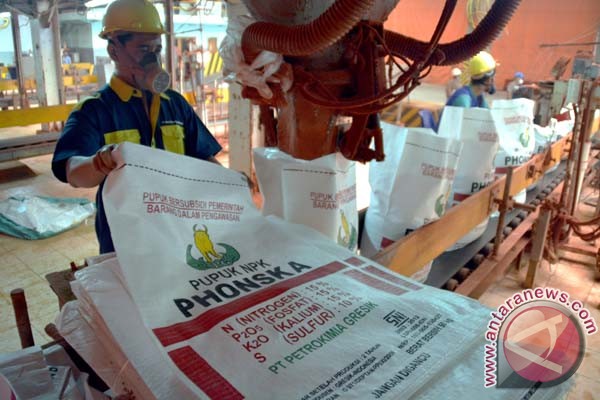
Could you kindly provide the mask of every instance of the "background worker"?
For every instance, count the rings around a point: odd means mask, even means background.
[[[64,51],[63,53],[62,60],[62,64],[72,64],[72,59],[68,51]]]
[[[451,78],[447,83],[445,89],[446,94],[446,98],[449,99],[455,91],[459,89],[462,85],[461,84],[461,79],[462,71],[458,68],[454,67],[451,71]]]
[[[507,94],[507,99],[511,99],[515,98],[513,96],[516,91],[524,84],[524,74],[521,72],[516,72],[514,75],[513,79],[508,83],[506,88]]]
[[[485,51],[481,51],[469,60],[467,70],[470,77],[470,83],[455,91],[445,104],[451,106],[464,107],[468,108],[472,107],[489,108],[489,107],[484,97],[484,93],[494,94],[496,90],[494,82],[494,78],[497,64],[493,57]]]
[[[214,157],[222,148],[197,116],[192,108],[179,93],[169,89],[170,77],[160,64],[161,36],[165,31],[155,7],[148,0],[116,0],[107,7],[100,38],[108,40],[107,51],[115,65],[115,72],[110,82],[93,96],[79,103],[69,117],[57,144],[52,162],[53,173],[58,179],[75,187],[93,187],[100,185],[96,198],[97,205],[96,230],[101,254],[114,251],[113,245],[102,201],[102,188],[106,177],[116,166],[112,152],[119,143],[128,141],[206,160],[219,164]]]

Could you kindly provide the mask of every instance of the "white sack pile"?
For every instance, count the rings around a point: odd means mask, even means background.
[[[0,354],[0,400],[53,400],[57,399],[66,400],[106,400],[107,396],[92,388],[87,383],[88,375],[78,369],[61,346],[55,343],[43,349],[38,346],[33,346],[10,353]]]
[[[529,389],[483,389],[484,332],[489,320],[489,311],[474,300],[445,291],[427,287],[389,271],[333,243],[314,230],[273,217],[264,217],[254,207],[243,176],[213,164],[133,144],[120,145],[121,168],[112,172],[105,187],[105,203],[118,257],[108,257],[77,273],[73,288],[79,300],[66,304],[58,321],[59,331],[117,393],[129,389],[140,399],[323,399],[328,398],[357,399],[522,398]],[[532,399],[555,399],[559,389],[553,388],[533,392]]]
[[[61,233],[78,225],[94,214],[96,206],[88,200],[83,198],[59,198],[40,196],[12,196],[0,202],[0,232],[19,238],[31,240],[44,239]]]

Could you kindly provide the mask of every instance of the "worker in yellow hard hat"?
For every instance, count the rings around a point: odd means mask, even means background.
[[[148,0],[116,0],[107,7],[100,36],[108,41],[107,50],[110,57],[115,64],[115,72],[109,83],[92,96],[79,103],[70,115],[56,146],[52,163],[53,173],[58,179],[75,187],[91,187],[100,186],[96,196],[97,203],[96,230],[101,253],[115,251],[104,211],[101,193],[105,178],[117,165],[113,155],[118,144],[127,141],[219,163],[214,157],[222,148],[196,114],[194,110],[179,93],[169,89],[170,76],[161,66],[161,36],[165,31],[156,8]]]
[[[445,105],[463,107],[474,107],[489,108],[489,107],[484,97],[484,93],[494,94],[496,90],[494,80],[497,64],[493,57],[488,52],[482,51],[470,59],[467,65],[467,69],[470,79],[470,83],[455,91],[453,95],[448,100]]]

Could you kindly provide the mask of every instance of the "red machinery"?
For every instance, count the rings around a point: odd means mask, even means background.
[[[246,63],[250,64],[263,49],[283,55],[285,62],[276,74],[293,78],[293,86],[285,92],[278,84],[270,84],[274,96],[270,99],[262,98],[254,88],[244,87],[242,94],[261,106],[261,121],[265,128],[267,145],[275,146],[297,158],[312,159],[340,150],[346,158],[363,162],[384,159],[378,112],[407,96],[434,65],[457,65],[488,46],[500,34],[521,0],[496,1],[488,13],[472,33],[452,42],[441,44],[439,40],[455,8],[457,0],[446,0],[441,16],[429,42],[424,42],[383,29],[383,23],[399,0],[302,0],[243,0],[250,13],[257,21],[246,28],[242,37],[242,48]],[[399,69],[400,74],[391,74],[394,65]],[[349,127],[342,122],[350,120]]]

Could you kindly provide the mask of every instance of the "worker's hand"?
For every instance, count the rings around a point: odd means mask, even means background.
[[[117,164],[112,155],[112,151],[118,146],[115,144],[106,145],[99,149],[93,157],[93,165],[95,170],[107,176],[115,167],[116,169]]]

